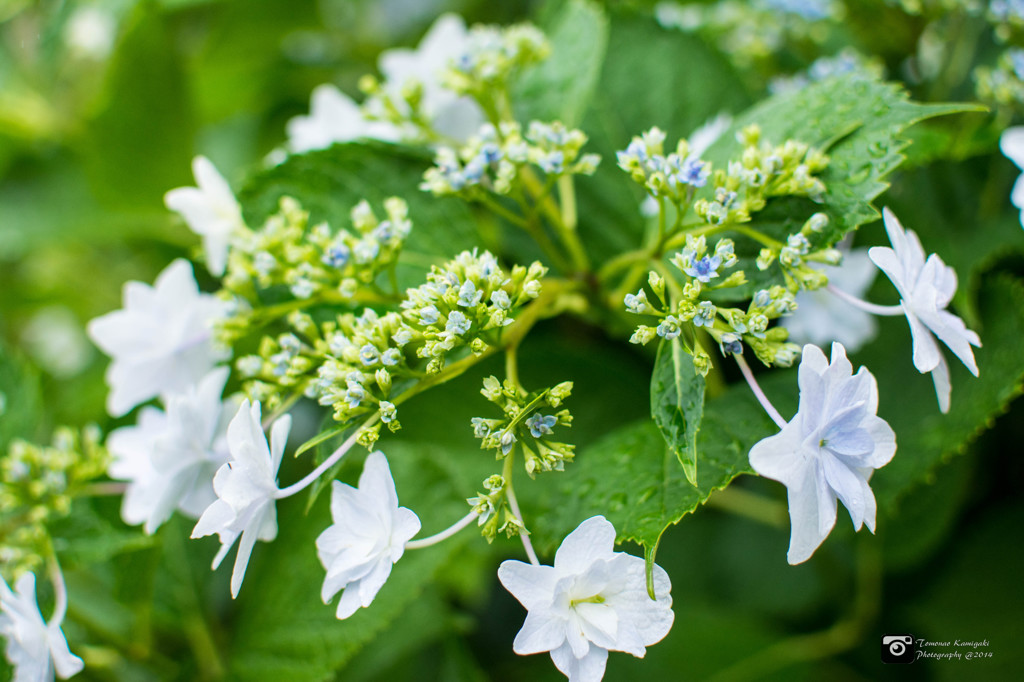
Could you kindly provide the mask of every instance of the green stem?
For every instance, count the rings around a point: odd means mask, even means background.
[[[706,503],[708,507],[715,508],[776,528],[785,528],[788,520],[788,513],[785,506],[774,499],[770,499],[738,487],[734,484],[726,488],[713,493],[708,499]]]

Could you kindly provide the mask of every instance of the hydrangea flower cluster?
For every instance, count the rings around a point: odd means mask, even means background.
[[[528,392],[510,380],[500,383],[495,376],[485,378],[481,394],[504,412],[504,419],[473,418],[472,423],[475,436],[482,440],[481,449],[495,449],[498,460],[508,456],[517,443],[524,454],[524,466],[531,478],[539,471],[563,471],[565,462],[572,461],[574,454],[574,445],[553,441],[547,437],[554,435],[553,429],[557,426],[571,426],[572,417],[568,409],[546,414],[544,408],[556,411],[571,394],[573,383],[568,381],[540,391]]]
[[[462,148],[441,147],[437,153],[434,166],[426,170],[421,188],[438,196],[457,194],[471,200],[478,200],[488,192],[508,196],[519,187],[519,176],[525,166],[534,164],[550,177],[577,174],[591,175],[596,170],[601,158],[595,154],[579,154],[588,137],[578,129],[568,129],[560,122],[546,123],[532,120],[524,136],[519,122],[503,121],[496,127],[489,123],[484,124],[476,135]]]
[[[357,302],[360,296],[379,297],[382,293],[376,282],[380,274],[395,267],[403,244],[412,227],[406,203],[395,196],[384,201],[385,217],[382,221],[364,199],[351,209],[352,231],[342,228],[335,231],[326,222],[310,226],[308,213],[293,199],[284,196],[280,203],[280,211],[270,217],[259,230],[250,232],[231,250],[227,275],[224,280],[224,294],[236,298],[235,314],[220,326],[227,335],[246,329],[249,307],[259,307],[260,291],[276,287],[287,287],[293,297],[300,300],[321,300],[325,302]]]
[[[457,94],[471,96],[481,103],[486,113],[494,104],[492,97],[505,95],[510,76],[525,67],[540,62],[550,55],[551,48],[546,36],[533,25],[524,23],[505,27],[477,25],[471,29],[465,46],[459,55],[452,60],[442,76],[442,83]]]
[[[79,432],[65,426],[55,429],[50,446],[41,446],[20,439],[12,441],[5,456],[0,461],[0,563],[3,573],[10,577],[38,568],[48,551],[49,539],[47,524],[68,515],[74,499],[83,493],[86,487],[105,472],[110,456],[102,444],[102,435],[97,427],[89,426]]]
[[[749,222],[751,214],[763,209],[768,198],[779,196],[804,196],[816,200],[823,195],[826,186],[815,176],[828,166],[828,157],[804,143],[790,139],[777,146],[762,139],[760,127],[753,123],[737,133],[737,139],[743,146],[739,160],[730,161],[725,169],[717,169],[710,177],[710,199],[702,198],[694,202],[694,212],[710,225]]]
[[[768,270],[776,261],[781,268],[787,288],[794,293],[802,289],[812,291],[823,287],[828,284],[828,277],[824,270],[810,266],[811,262],[835,266],[842,262],[843,255],[839,250],[830,247],[814,248],[811,244],[830,222],[825,213],[815,213],[805,222],[800,231],[786,236],[786,243],[779,242],[761,249],[755,263],[759,270]]]
[[[465,251],[441,268],[434,266],[423,285],[408,290],[399,311],[379,313],[368,307],[359,314],[345,312],[317,325],[308,314],[295,311],[287,317],[293,331],[262,339],[258,354],[240,358],[236,366],[248,380],[244,387],[250,397],[275,408],[289,395],[305,395],[333,408],[335,419],[342,423],[379,410],[382,423],[393,431],[400,427],[392,394],[394,386],[401,392],[411,383],[443,370],[448,354],[464,346],[479,355],[499,342],[503,329],[513,323],[518,310],[538,296],[546,269],[537,262],[529,267],[517,266],[507,273],[490,252]],[[365,431],[371,445],[380,424]]]
[[[633,137],[627,149],[617,152],[618,166],[631,175],[634,181],[643,186],[652,197],[666,197],[678,206],[691,200],[696,190],[706,185],[711,171],[711,165],[691,154],[688,141],[684,138],[678,141],[675,152],[666,155],[664,151],[665,132],[654,126],[640,136]]]

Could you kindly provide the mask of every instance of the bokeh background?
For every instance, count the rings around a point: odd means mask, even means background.
[[[104,359],[83,334],[87,320],[119,307],[123,281],[150,281],[172,258],[198,254],[198,240],[162,203],[167,189],[192,184],[190,159],[200,153],[210,157],[237,191],[285,144],[285,122],[308,110],[310,91],[328,81],[355,97],[357,80],[389,45],[413,45],[440,12],[457,10],[470,22],[504,23],[543,16],[559,3],[409,0],[0,0],[0,348],[5,392],[0,434],[46,441],[56,424],[119,426],[104,413]],[[966,425],[955,440],[931,444],[942,456],[902,490],[876,536],[854,536],[842,511],[836,531],[812,562],[795,568],[784,563],[789,526],[769,518],[750,520],[713,504],[667,531],[657,558],[673,578],[676,626],[643,662],[613,654],[606,680],[1019,679],[1024,670],[1024,592],[1021,588],[1024,462],[1024,410],[1019,373],[1004,380],[979,426]],[[382,600],[380,620],[361,628],[333,622],[332,609],[317,604],[309,584],[297,584],[286,561],[254,560],[243,600],[228,602],[225,576],[208,572],[209,553],[189,545],[187,520],[175,519],[151,539],[120,524],[115,499],[97,499],[75,509],[68,528],[68,550],[69,642],[89,663],[82,680],[488,680],[561,679],[546,655],[517,659],[510,646],[525,614],[492,577],[500,559],[518,555],[515,544],[464,539],[421,567],[429,576],[410,605]],[[922,130],[884,200],[961,274],[960,310],[970,324],[1019,312],[1024,243],[1017,212],[1007,199],[1018,171],[997,149],[999,132],[1020,117],[1022,86],[1005,66],[1017,25],[994,17],[997,2],[765,2],[701,3],[687,10],[639,2],[606,2],[614,27],[658,16],[672,39],[700,45],[731,78],[708,84],[698,63],[637,63],[636,78],[663,90],[666,101],[711,99],[733,113],[788,84],[777,76],[807,75],[815,60],[849,48],[924,101],[985,101],[991,111]],[[591,411],[576,409],[575,441],[585,447],[614,422],[646,415],[648,357],[594,329],[554,320],[523,348],[523,370],[545,381],[545,368],[573,376]],[[451,436],[438,430],[436,413],[474,415],[461,396],[493,367],[485,367],[461,384],[444,387],[429,404],[411,405],[402,423],[429,448],[405,442],[409,471],[428,472]],[[880,636],[906,632],[937,640],[989,640],[992,660],[923,662],[900,668],[880,664]],[[904,421],[931,423],[937,413],[926,389],[882,396],[882,410],[902,411]],[[310,530],[278,541],[274,554],[298,553],[323,524],[292,510],[293,524]],[[1001,361],[982,372],[1021,367],[1024,341],[999,349]],[[884,320],[881,338],[910,342],[902,320]],[[739,488],[779,498],[778,485],[745,478]],[[263,637],[302,653],[294,661],[267,653]],[[881,226],[862,228],[859,243],[882,243]],[[885,281],[872,291],[875,300],[893,296]],[[829,8],[826,17],[807,16],[804,6]],[[954,373],[954,396],[972,379]]]

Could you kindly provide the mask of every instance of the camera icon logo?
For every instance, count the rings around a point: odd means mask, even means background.
[[[908,664],[913,662],[915,658],[915,647],[913,635],[906,634],[904,635],[883,635],[881,642],[881,661],[886,664]]]

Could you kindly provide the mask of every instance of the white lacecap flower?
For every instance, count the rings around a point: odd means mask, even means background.
[[[1002,134],[1000,140],[1000,148],[1003,154],[1015,164],[1020,169],[1024,171],[1024,126],[1007,128]],[[1021,223],[1024,227],[1024,173],[1022,173],[1016,180],[1010,196],[1011,201],[1014,206],[1021,210]]]
[[[416,49],[398,48],[383,51],[378,60],[378,66],[393,97],[400,100],[401,89],[413,78],[422,85],[422,111],[438,132],[460,141],[464,141],[477,132],[485,117],[479,107],[471,98],[460,96],[442,86],[441,73],[469,47],[470,41],[464,20],[456,14],[446,13],[437,19],[421,40]]]
[[[621,552],[614,552],[615,528],[601,515],[585,521],[564,540],[556,553],[554,566],[533,565],[518,561],[504,561],[497,572],[500,582],[528,611],[527,617],[513,644],[514,651],[521,655],[549,652],[557,668],[573,682],[595,682],[603,677],[609,651],[623,651],[642,658],[647,647],[660,641],[670,630],[674,619],[668,574],[659,566],[653,566],[654,600],[648,596],[644,560]]]
[[[328,603],[339,591],[344,590],[338,604],[336,614],[339,619],[349,618],[358,608],[369,606],[391,573],[392,567],[403,555],[406,542],[419,532],[421,525],[415,513],[398,505],[398,498],[386,457],[378,450],[367,457],[357,488],[337,481],[333,481],[331,505],[333,523],[317,538],[316,545],[319,558],[327,572],[321,593],[324,603]]]
[[[300,153],[329,147],[335,143],[346,142],[362,138],[371,138],[394,142],[400,137],[398,129],[389,122],[366,120],[358,103],[333,85],[324,83],[318,86],[312,91],[309,115],[292,117],[287,124],[288,146],[292,151]]]
[[[870,258],[890,279],[901,295],[901,305],[909,323],[913,341],[913,359],[915,367],[921,373],[931,372],[941,412],[949,412],[951,388],[948,365],[934,337],[942,341],[964,364],[973,375],[979,376],[971,346],[981,347],[980,339],[976,333],[968,329],[961,319],[946,310],[957,288],[957,277],[955,271],[944,263],[937,254],[931,254],[926,258],[921,243],[914,231],[904,229],[896,217],[888,208],[883,208],[884,222],[892,247],[872,247],[869,251]]]
[[[207,267],[212,275],[221,276],[225,271],[230,242],[234,234],[245,227],[240,207],[228,183],[206,157],[196,156],[192,162],[193,173],[198,187],[180,187],[167,192],[164,199],[167,208],[180,214],[191,230],[202,237]]]
[[[36,583],[34,573],[23,573],[16,583],[14,592],[0,577],[0,634],[7,639],[5,654],[14,669],[13,682],[45,682],[54,680],[54,673],[63,680],[80,672],[84,666],[83,661],[71,653],[61,629],[63,615],[62,608],[58,608],[54,617],[48,624],[42,617],[36,599]]]
[[[213,322],[224,315],[227,304],[211,295],[200,293],[190,263],[178,258],[157,277],[154,286],[134,281],[126,282],[123,292],[124,308],[91,320],[87,327],[88,336],[113,360],[105,374],[110,390],[107,400],[107,411],[114,416],[124,415],[136,405],[159,395],[184,390],[196,383],[220,361],[226,358],[227,352],[214,346]]]
[[[775,435],[758,442],[749,453],[751,466],[759,474],[782,483],[787,487],[791,525],[791,540],[787,558],[791,565],[806,561],[830,533],[836,522],[838,498],[847,507],[856,530],[865,525],[874,533],[876,502],[868,481],[874,470],[888,464],[896,450],[895,435],[887,423],[877,415],[878,391],[874,376],[862,366],[855,376],[842,344],[833,343],[830,363],[818,346],[804,346],[798,377],[800,395],[798,413]]]
[[[789,339],[797,344],[809,343],[820,346],[838,340],[849,352],[854,352],[877,335],[877,326],[873,316],[865,311],[852,307],[825,289],[812,291],[800,291],[796,296],[796,311],[793,315],[782,318],[781,324],[790,331]],[[856,297],[862,297],[871,285],[877,272],[865,249],[855,249],[845,253],[841,266],[825,266],[823,269],[832,284]]]
[[[108,437],[107,446],[113,456],[108,472],[112,479],[129,481],[122,503],[121,517],[129,525],[144,524],[144,531],[151,534],[177,510],[195,520],[217,499],[212,486],[213,475],[229,458],[226,436],[226,427],[237,406],[235,401],[222,402],[221,395],[230,370],[221,366],[205,376],[196,386],[166,397],[166,412],[148,406],[140,412],[137,424],[115,430]]]
[[[261,407],[259,402],[251,404],[244,399],[228,427],[227,438],[231,460],[220,467],[212,482],[217,498],[204,512],[190,535],[195,538],[217,533],[222,545],[213,562],[213,569],[217,568],[237,539],[241,537],[231,580],[231,597],[237,596],[256,540],[271,541],[276,538],[277,529],[275,501],[278,491],[276,480],[291,423],[289,414],[280,418],[272,425],[269,445],[261,425]]]

